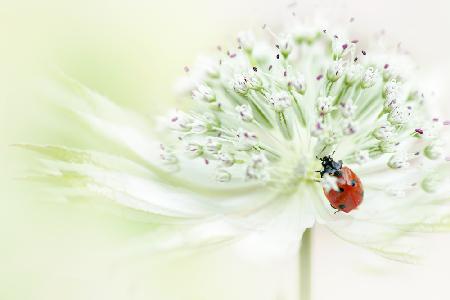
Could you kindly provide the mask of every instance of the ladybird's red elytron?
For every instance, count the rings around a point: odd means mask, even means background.
[[[321,159],[323,169],[320,172],[321,178],[326,174],[337,178],[337,185],[340,191],[332,190],[326,191],[324,188],[324,193],[333,208],[347,213],[358,207],[363,200],[364,192],[361,181],[357,175],[349,168],[342,165],[342,161],[335,162],[331,156],[326,156]]]

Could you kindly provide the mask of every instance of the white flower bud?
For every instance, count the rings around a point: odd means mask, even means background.
[[[257,90],[261,88],[263,84],[261,80],[254,71],[249,71],[248,73],[244,74],[236,74],[232,83],[233,88],[237,93],[241,94],[245,94],[251,89]]]
[[[336,81],[344,74],[345,70],[345,62],[341,60],[336,60],[338,61],[333,61],[328,68],[327,73],[327,79],[330,81],[334,82]]]
[[[351,121],[347,119],[343,121],[343,133],[346,135],[350,135],[354,134],[357,130],[357,128],[356,123]]]
[[[339,106],[340,110],[341,113],[344,118],[351,118],[354,114],[356,110],[356,106],[354,105],[353,104],[352,99],[348,99],[348,100],[340,102]]]
[[[394,79],[392,79],[386,83],[385,84],[383,88],[383,97],[388,100],[391,99],[397,99],[400,91],[400,84]]]
[[[337,144],[342,135],[336,131],[332,130],[330,130],[326,132],[326,134],[321,136],[322,140],[322,141],[325,145],[329,145],[329,146]]]
[[[217,158],[221,163],[223,167],[229,167],[233,165],[235,161],[234,156],[229,153],[221,151],[217,154]]]
[[[257,74],[257,73],[252,70],[249,70],[247,74],[245,75],[247,82],[248,87],[251,89],[257,90],[262,88],[263,84],[262,81]]]
[[[384,101],[384,105],[383,106],[385,111],[387,112],[391,112],[393,110],[397,109],[397,108],[399,105],[396,98],[389,98]]]
[[[435,174],[430,174],[423,179],[421,183],[421,186],[424,191],[428,193],[433,193],[437,191],[440,187],[442,183],[442,179],[439,175]]]
[[[424,155],[428,158],[432,160],[435,160],[441,157],[443,153],[443,147],[437,143],[435,142],[434,142],[429,145],[427,145],[424,149]]]
[[[290,107],[292,103],[291,102],[291,97],[288,93],[284,91],[279,91],[281,92],[276,92],[271,94],[268,99],[269,104],[270,104],[275,111],[280,112],[284,111],[285,109]]]
[[[407,123],[411,114],[411,111],[407,109],[405,109],[401,107],[396,107],[388,114],[388,118],[387,118],[390,123],[396,125],[401,125]]]
[[[363,89],[372,87],[377,82],[378,78],[378,71],[372,67],[369,67],[364,73],[362,77],[361,84],[361,86]]]
[[[320,137],[324,133],[326,128],[324,123],[320,120],[314,124],[314,125],[311,130],[311,135],[315,137]]]
[[[254,119],[251,107],[247,104],[242,104],[244,105],[236,106],[235,108],[239,115],[242,121],[243,120],[245,122],[250,122]]]
[[[204,70],[207,76],[211,78],[216,79],[220,77],[220,69],[217,63],[209,63],[204,65]]]
[[[246,171],[246,178],[249,179],[267,180],[268,178],[268,174],[266,168],[268,164],[268,160],[267,159],[263,153],[252,154],[251,160],[248,165]]]
[[[197,79],[200,79],[206,75],[208,77],[212,79],[216,79],[220,77],[220,65],[217,59],[215,58],[209,57],[205,57],[201,56],[198,60],[195,67],[194,72],[198,70],[199,76],[201,77]],[[196,77],[197,74],[193,75]]]
[[[216,99],[215,95],[212,89],[209,87],[205,85],[199,85],[198,88],[192,91],[192,98],[197,101],[212,102],[214,102]]]
[[[285,58],[288,57],[292,50],[292,40],[290,36],[288,36],[279,40],[277,46],[278,47],[280,52]]]
[[[389,140],[394,136],[394,134],[395,128],[389,125],[382,125],[374,130],[373,134],[375,138],[382,141]]]
[[[160,145],[160,157],[163,162],[168,165],[176,165],[178,162],[178,158],[174,155],[172,150],[167,148],[162,145]]]
[[[223,102],[216,101],[214,102],[209,105],[209,109],[212,111],[221,111],[219,112],[223,111]]]
[[[260,153],[254,154],[253,154],[251,158],[252,166],[259,169],[263,168],[268,165],[268,161],[265,155],[261,152]]]
[[[247,131],[241,128],[239,128],[236,133],[236,141],[237,145],[236,146],[241,150],[249,150],[254,147],[257,143],[258,140],[256,134]]]
[[[186,146],[185,150],[189,157],[194,158],[201,156],[203,153],[203,147],[200,145],[196,143],[188,143]]]
[[[397,72],[395,67],[388,64],[385,64],[383,70],[383,80],[386,81],[390,80],[391,79],[396,77],[396,74]]]
[[[303,25],[297,25],[293,30],[293,38],[296,42],[300,44],[304,42],[309,43],[307,44],[311,43],[319,36],[320,32],[315,28],[309,26]]]
[[[404,168],[409,166],[408,157],[409,156],[405,153],[399,153],[392,155],[387,164],[390,168],[397,169]]]
[[[200,120],[196,119],[192,121],[191,126],[191,132],[197,134],[202,134],[207,132],[208,130],[208,125],[204,122]]]
[[[331,111],[332,105],[331,107],[332,97],[330,96],[326,96],[328,97],[319,97],[317,100],[317,110],[322,114],[326,114]]]
[[[244,31],[239,33],[238,34],[237,39],[240,47],[247,52],[252,52],[253,48],[255,44],[255,38],[252,32],[250,31]]]
[[[218,153],[222,146],[223,145],[211,139],[209,139],[207,143],[206,143],[204,148],[206,152],[210,154],[214,154]]]
[[[351,85],[357,81],[358,81],[361,79],[362,75],[362,68],[360,64],[352,64],[346,69],[345,76],[345,83],[349,85]]]
[[[249,85],[247,83],[247,78],[243,75],[245,74],[236,74],[232,83],[233,88],[235,92],[241,94],[245,94],[247,93],[249,89]]]
[[[202,115],[203,119],[204,118],[208,128],[208,130],[212,128],[214,126],[220,126],[220,120],[215,114],[208,112],[207,112]]]
[[[362,165],[368,162],[370,158],[369,152],[366,150],[362,150],[355,153],[355,160],[358,164]]]
[[[287,82],[287,88],[291,90],[294,90],[299,93],[303,95],[305,93],[306,89],[306,82],[305,77],[301,74],[299,73],[295,76],[288,77]]]
[[[230,181],[232,176],[231,175],[228,171],[221,169],[219,169],[216,174],[216,180],[219,182],[228,182]]]
[[[256,63],[257,62],[260,65],[264,65],[268,63],[272,60],[273,56],[273,48],[268,46],[270,45],[263,43],[265,44],[256,44],[252,51],[252,57]]]
[[[343,40],[339,38],[335,37],[332,42],[332,53],[334,58],[340,58],[344,56],[348,53],[351,53],[354,49],[354,44],[350,42],[347,40]]]
[[[411,102],[414,102],[423,103],[425,99],[425,95],[421,92],[417,90],[413,90],[408,93],[407,100]]]
[[[191,130],[192,126],[192,121],[190,117],[184,113],[177,111],[174,112],[174,113],[169,116],[169,125],[171,129],[178,131],[186,132]]]

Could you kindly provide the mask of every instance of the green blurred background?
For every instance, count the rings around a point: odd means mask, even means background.
[[[237,31],[260,27],[263,23],[282,24],[289,15],[287,7],[292,1],[211,1],[201,0],[179,1],[117,1],[95,0],[67,1],[44,0],[40,1],[0,1],[0,206],[0,300],[107,299],[193,299],[296,299],[296,261],[249,262],[224,249],[202,252],[197,255],[169,260],[144,254],[115,256],[115,250],[121,249],[145,236],[151,226],[110,213],[84,202],[66,204],[17,178],[27,172],[34,164],[31,155],[8,145],[19,142],[54,143],[84,147],[100,147],[97,141],[72,133],[80,131],[67,115],[48,104],[39,91],[41,81],[59,69],[125,107],[141,111],[150,117],[161,112],[176,101],[173,90],[175,80],[183,74],[183,67],[193,63],[198,54],[214,51],[217,44],[233,40]],[[397,296],[419,299],[432,295],[431,299],[450,299],[445,283],[450,277],[450,263],[446,254],[450,248],[450,239],[446,235],[428,241],[427,247],[431,258],[421,267],[403,266],[382,261],[338,240],[319,227],[316,237],[313,283],[316,299],[378,299],[393,299]],[[355,16],[361,31],[388,27],[394,38],[400,39],[413,51],[425,70],[434,75],[436,85],[445,84],[450,65],[447,52],[448,42],[440,37],[449,35],[448,6],[444,2],[411,3],[407,1],[390,1],[368,2],[370,11],[359,1],[298,2],[298,14],[309,15],[317,5],[328,11],[338,10],[346,18]],[[347,286],[350,281],[354,286],[343,293],[332,293]],[[329,270],[340,270],[340,281]],[[437,73],[430,71],[436,64],[441,68]],[[449,105],[439,108],[449,112]],[[387,289],[393,291],[385,298]],[[403,14],[406,7],[411,14]]]

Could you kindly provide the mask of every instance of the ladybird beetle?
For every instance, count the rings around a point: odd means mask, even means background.
[[[358,207],[363,200],[364,192],[360,178],[349,168],[343,165],[341,160],[335,162],[331,156],[325,156],[320,158],[323,170],[319,171],[321,178],[326,174],[337,178],[337,184],[339,191],[333,190],[326,191],[324,187],[324,193],[333,208],[347,213]]]

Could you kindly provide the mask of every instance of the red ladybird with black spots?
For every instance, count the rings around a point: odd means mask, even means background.
[[[319,172],[322,178],[326,174],[337,178],[336,184],[337,182],[338,191],[332,189],[328,191],[324,188],[324,194],[329,201],[332,207],[338,210],[347,213],[357,208],[363,200],[364,195],[364,191],[362,183],[359,177],[349,168],[343,165],[342,160],[336,161],[329,155],[321,158],[322,170]]]

